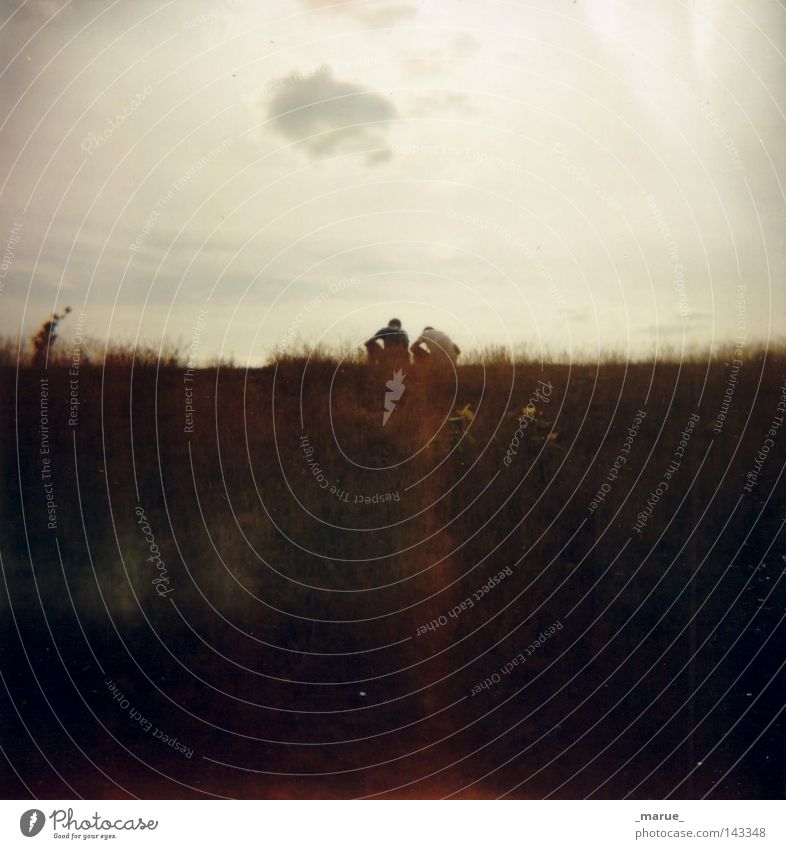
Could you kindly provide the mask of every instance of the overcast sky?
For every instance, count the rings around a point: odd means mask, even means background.
[[[604,0],[378,0],[339,3],[328,0],[196,0],[112,2],[108,0],[3,0],[0,36],[0,249],[0,333],[29,335],[55,307],[83,311],[85,332],[102,339],[181,342],[204,360],[220,352],[254,364],[297,341],[358,344],[396,314],[413,337],[428,323],[448,332],[464,350],[491,343],[586,352],[612,347],[637,352],[664,344],[725,342],[743,331],[750,340],[783,339],[786,304],[784,281],[784,58],[786,15],[778,2],[699,0],[617,3]],[[73,315],[62,328],[65,339],[77,324]]]

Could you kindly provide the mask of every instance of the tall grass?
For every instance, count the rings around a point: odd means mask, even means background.
[[[93,663],[80,628],[110,676],[148,696],[184,739],[221,760],[267,764],[272,771],[322,772],[328,749],[257,751],[262,744],[220,734],[169,705],[143,681],[130,653],[178,705],[189,705],[210,723],[292,740],[359,738],[437,712],[427,739],[480,722],[465,742],[475,746],[492,736],[482,717],[494,706],[494,723],[533,713],[506,738],[508,750],[549,731],[550,722],[614,672],[612,692],[601,687],[581,715],[564,721],[568,741],[609,706],[605,693],[624,699],[607,732],[619,731],[665,685],[657,716],[679,707],[682,679],[669,683],[702,636],[723,622],[692,674],[706,675],[735,636],[739,651],[758,648],[751,621],[770,628],[786,598],[759,568],[782,549],[784,439],[775,440],[756,487],[745,493],[746,479],[771,424],[786,376],[783,351],[747,351],[720,433],[713,432],[729,381],[729,353],[653,362],[614,357],[602,362],[515,360],[497,348],[464,358],[455,375],[411,366],[405,393],[385,427],[381,423],[388,371],[325,350],[282,357],[256,369],[215,364],[188,374],[181,352],[85,344],[73,396],[72,351],[51,345],[47,364],[8,341],[0,349],[2,386],[3,520],[6,630],[44,651],[50,627],[89,693]],[[526,691],[509,704],[506,686],[444,714],[438,713],[522,650],[557,619],[566,625],[515,679]],[[48,447],[57,504],[55,529],[50,528],[41,477],[41,379],[47,380]],[[640,534],[632,529],[675,454],[688,420],[699,416],[677,472]],[[415,637],[419,627],[447,613],[506,567],[513,573],[472,608],[426,637]],[[166,567],[171,594],[160,597],[136,510],[143,509]],[[252,707],[249,703],[312,711],[356,710],[362,689],[387,709],[318,715],[305,725],[295,715]],[[589,508],[608,478],[638,410],[646,411],[624,466],[595,510]],[[544,384],[552,387],[548,401],[537,400],[513,455],[509,453],[524,408]],[[703,707],[724,693],[732,674],[708,677],[698,700]],[[370,741],[341,752],[348,769],[378,756]],[[354,772],[337,784],[338,795],[354,795],[370,785]],[[638,673],[664,653],[667,660],[647,677],[647,697],[634,690]],[[474,761],[479,770],[500,760],[494,747]],[[624,737],[615,764],[634,748],[635,737]],[[403,771],[427,771],[426,752]],[[562,693],[549,708],[540,708],[542,693]],[[237,785],[234,792],[254,796],[260,786]],[[395,736],[385,744],[395,753],[407,747]],[[582,792],[579,777],[564,793]],[[468,404],[474,418],[455,415]]]

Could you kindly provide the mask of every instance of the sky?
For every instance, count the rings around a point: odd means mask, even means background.
[[[585,356],[612,349],[636,355],[666,348],[783,342],[786,307],[784,228],[784,122],[786,14],[775,0],[616,3],[599,0],[366,0],[357,3],[326,0],[136,0],[132,3],[106,0],[3,0],[0,11],[0,335],[29,337],[51,311],[72,307],[60,338],[80,333],[105,341],[177,345],[201,363],[222,355],[251,366],[304,344],[354,348],[395,315],[413,338],[428,324],[447,332],[465,351],[490,345]]]

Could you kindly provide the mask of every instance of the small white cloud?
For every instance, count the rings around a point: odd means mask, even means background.
[[[432,114],[436,112],[443,112],[453,110],[465,115],[476,111],[469,96],[463,92],[443,91],[437,91],[432,93],[414,95],[412,99],[412,114],[419,116]]]
[[[480,46],[479,42],[470,34],[465,32],[456,36],[452,41],[451,46],[451,51],[454,56],[460,58],[465,58],[476,53]]]

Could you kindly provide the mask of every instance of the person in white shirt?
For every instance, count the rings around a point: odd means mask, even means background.
[[[453,366],[461,352],[459,348],[446,333],[427,325],[417,340],[412,344],[411,349],[416,361],[430,355],[431,361],[448,359]]]

